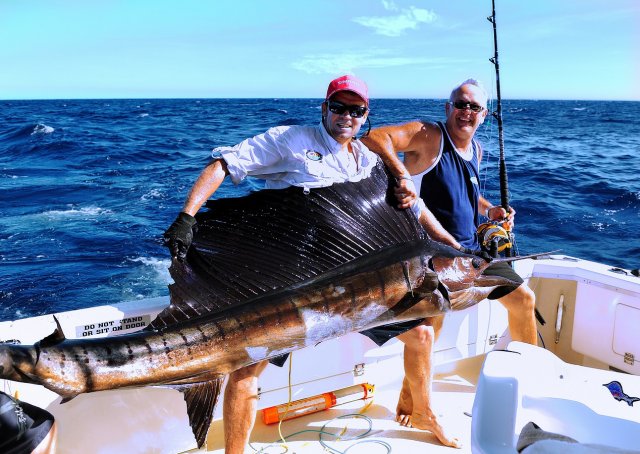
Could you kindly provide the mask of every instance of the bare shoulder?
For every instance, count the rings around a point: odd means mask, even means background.
[[[378,132],[390,134],[397,134],[416,135],[427,130],[429,130],[433,127],[438,128],[435,124],[428,122],[419,120],[415,120],[400,124],[389,125],[376,128],[371,132]]]
[[[439,150],[442,134],[442,132],[436,123],[425,121],[417,121],[412,123],[413,135],[408,151],[416,151],[422,154],[430,154],[435,153]]]
[[[391,146],[394,151],[408,153],[423,148],[430,142],[440,142],[440,130],[436,124],[430,122],[417,120],[401,124],[384,126],[373,129],[367,138],[362,138],[366,145],[375,148],[384,145]]]

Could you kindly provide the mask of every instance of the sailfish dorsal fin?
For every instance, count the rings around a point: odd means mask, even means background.
[[[224,310],[269,292],[277,291],[316,277],[347,263],[388,247],[427,238],[411,211],[398,209],[393,190],[395,183],[380,161],[369,178],[360,181],[335,184],[329,187],[314,189],[307,193],[298,187],[276,190],[262,190],[240,198],[212,200],[197,216],[197,231],[185,262],[173,262],[170,269],[174,282],[170,287],[171,305],[158,315],[147,329],[161,329],[182,321]]]

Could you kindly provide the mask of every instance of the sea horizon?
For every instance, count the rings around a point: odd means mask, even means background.
[[[0,321],[168,294],[170,256],[160,237],[177,215],[192,184],[211,157],[212,147],[234,144],[277,125],[316,124],[320,121],[319,98],[232,98],[124,99],[4,101],[0,130],[0,252]],[[639,268],[640,194],[637,155],[640,145],[640,103],[634,102],[621,109],[618,101],[560,101],[504,100],[503,109],[510,203],[516,210],[516,246],[520,255],[552,251],[625,269]],[[445,119],[441,100],[425,99],[374,99],[373,127],[420,118],[432,121]],[[480,173],[482,194],[495,204],[499,203],[497,124],[490,115],[476,134],[485,151]],[[258,179],[235,186],[227,180],[216,193],[216,197],[239,197],[261,187]]]
[[[323,102],[324,98],[312,97],[287,97],[269,96],[253,97],[231,96],[229,97],[107,97],[103,98],[99,97],[95,98],[27,98],[23,99],[15,98],[0,99],[0,102],[35,101],[98,101],[121,100],[226,100],[319,100]],[[580,102],[612,102],[635,103],[640,102],[640,100],[608,99],[581,99],[577,98],[573,99],[541,98],[502,98],[501,101],[524,101],[541,102],[550,101],[569,102],[573,101]],[[446,100],[446,97],[439,98],[427,97],[403,97],[399,98],[391,97],[372,97],[369,101],[374,102],[378,100]],[[489,102],[496,102],[496,99],[490,97]]]

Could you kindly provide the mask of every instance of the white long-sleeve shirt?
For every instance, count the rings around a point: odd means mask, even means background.
[[[264,133],[245,140],[232,147],[217,147],[212,150],[212,157],[224,159],[232,180],[236,185],[247,176],[253,176],[265,180],[265,189],[281,189],[291,186],[296,186],[308,189],[331,186],[333,183],[356,182],[369,177],[379,157],[358,140],[351,141],[352,153],[345,152],[341,144],[328,134],[323,123],[313,126],[281,126],[272,128]],[[423,200],[419,199],[410,207],[417,218],[424,206]]]
[[[355,182],[368,177],[377,160],[377,155],[368,149],[362,142],[355,140],[351,142],[352,153],[345,152],[340,144],[328,134],[322,123],[315,126],[282,126],[271,128],[267,132],[245,140],[232,147],[219,147],[212,150],[212,155],[224,159],[233,182],[237,184],[249,175],[266,180],[266,188],[279,189],[294,186],[309,188],[317,188],[348,181]]]

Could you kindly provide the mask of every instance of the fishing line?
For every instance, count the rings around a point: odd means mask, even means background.
[[[372,431],[373,423],[371,419],[361,412],[364,411],[370,406],[372,402],[369,402],[359,414],[351,414],[340,416],[329,421],[322,426],[320,435],[319,436],[319,442],[325,449],[335,454],[344,454],[346,453],[355,446],[362,444],[369,443],[379,444],[387,449],[387,454],[391,452],[392,448],[388,443],[381,440],[362,440],[365,437]],[[326,444],[322,438],[322,433],[327,434],[325,427],[335,420],[341,419],[345,419],[348,418],[364,419],[369,425],[368,429],[361,434],[353,437],[354,438],[341,438],[347,429],[347,425],[340,433],[336,441],[343,441],[360,440],[352,444],[343,451],[340,451]],[[335,434],[331,434],[332,436],[336,436]]]
[[[378,444],[386,448],[386,454],[391,453],[392,449],[390,445],[384,441],[375,439],[369,440],[362,440],[373,431],[373,420],[364,414],[373,403],[373,398],[357,413],[353,413],[339,416],[332,419],[327,422],[319,429],[306,429],[289,434],[285,436],[282,434],[281,427],[290,405],[292,401],[291,384],[291,373],[292,369],[290,356],[289,373],[289,400],[283,418],[278,425],[279,439],[266,446],[258,450],[250,442],[249,445],[257,454],[262,454],[272,447],[278,447],[282,449],[281,454],[287,453],[289,450],[286,440],[304,433],[318,433],[318,442],[323,446],[324,450],[336,454],[344,454],[357,445],[368,443]],[[347,437],[343,437],[349,428],[347,424],[337,433],[327,431],[326,427],[336,420],[348,419],[346,418],[361,419],[367,422],[368,426],[362,433]],[[340,441],[344,442],[360,440],[348,446],[343,452],[337,449],[328,445],[322,437],[323,435],[335,437],[334,443]]]
[[[517,243],[517,240],[515,235],[513,235],[511,239],[512,247],[513,250],[515,254],[513,255],[518,256],[520,256],[519,251]]]
[[[493,115],[494,109],[494,104],[493,93],[495,93],[495,86],[493,86],[492,94],[489,97],[487,104],[487,108],[489,113],[485,118],[485,122],[481,130],[483,132],[478,135],[482,138],[481,143],[488,144],[492,144],[496,136],[497,126]],[[486,188],[491,160],[493,156],[491,149],[483,146],[482,166],[480,192],[486,199]]]
[[[392,448],[389,443],[379,439],[363,440],[373,431],[373,422],[371,418],[361,413],[356,413],[339,416],[328,421],[319,429],[306,429],[289,434],[281,439],[288,439],[304,433],[318,433],[318,441],[326,451],[336,454],[345,454],[355,446],[367,443],[377,444],[383,446],[386,450],[386,454],[392,453]],[[338,420],[343,420],[349,418],[360,419],[366,421],[368,427],[362,430],[362,432],[345,438],[344,434],[347,430],[349,426],[346,426],[337,433],[327,431],[327,426]],[[356,441],[342,451],[327,444],[327,440],[323,439],[323,435],[328,436],[337,437],[333,442],[343,441],[341,442]],[[269,449],[277,446],[283,448],[282,454],[288,452],[288,446],[283,446],[279,440],[277,440],[257,451],[250,442],[249,446],[258,454],[263,454]],[[361,411],[365,411],[371,405],[370,401]]]
[[[292,368],[293,352],[291,352],[289,356],[288,379],[288,400],[284,415],[283,416],[278,425],[278,431],[281,441],[282,439],[282,444],[285,449],[284,453],[288,451],[288,447],[285,438],[282,434],[281,427],[282,429],[282,424],[286,417],[289,411],[290,406],[292,401]]]

